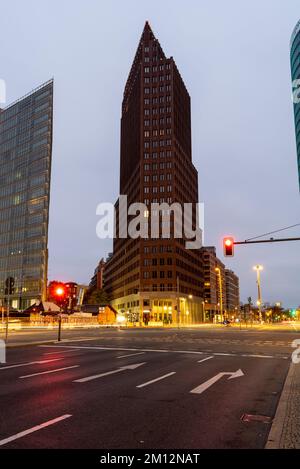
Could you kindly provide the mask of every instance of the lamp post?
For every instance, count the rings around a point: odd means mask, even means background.
[[[223,296],[222,285],[221,272],[219,267],[216,267],[215,270],[217,274],[219,285],[219,289],[220,299],[219,304],[220,302],[220,310],[221,322],[223,322]]]
[[[261,285],[261,280],[260,273],[263,269],[263,266],[258,264],[253,267],[253,270],[255,270],[257,275],[257,284],[258,296],[257,303],[259,311],[259,319],[261,323],[262,321],[262,304]]]

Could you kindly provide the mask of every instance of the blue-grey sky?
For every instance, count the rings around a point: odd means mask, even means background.
[[[111,241],[100,241],[96,236],[96,207],[99,202],[114,201],[118,197],[119,175],[120,112],[123,89],[145,21],[149,21],[167,56],[173,56],[189,91],[192,101],[193,162],[198,170],[201,201],[205,201],[205,244],[216,245],[222,260],[221,241],[224,234],[232,234],[240,240],[300,222],[300,198],[298,188],[289,58],[289,42],[291,33],[300,16],[299,0],[226,0],[163,0],[109,0],[0,0],[0,77],[7,83],[7,102],[11,102],[53,76],[55,80],[54,140],[49,241],[49,279],[73,280],[84,283],[88,282],[99,259],[111,250]],[[300,242],[274,245],[236,247],[236,256],[225,263],[240,276],[241,300],[245,301],[249,295],[256,299],[255,275],[251,267],[257,263],[263,264],[262,287],[264,301],[282,301],[288,307],[300,305]],[[300,227],[285,234],[300,236]]]

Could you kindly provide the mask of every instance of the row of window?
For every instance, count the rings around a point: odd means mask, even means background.
[[[159,155],[159,158],[163,158],[168,157],[168,158],[172,157],[172,151],[168,150],[169,151],[164,151],[149,153],[148,152],[144,153],[144,159],[146,160],[151,158],[153,159],[157,159]]]
[[[166,186],[159,186],[159,192],[157,186],[151,187],[144,187],[144,193],[148,194],[152,192],[153,193],[159,193],[157,192],[164,193],[165,191],[168,192],[172,192],[172,186],[170,185]]]
[[[144,199],[144,203],[145,205],[149,205],[151,203],[165,203],[172,204],[173,202],[173,201],[172,197],[169,197],[165,198],[154,198],[150,200],[148,199]]]
[[[160,169],[171,169],[172,167],[172,162],[167,162],[165,163],[152,163],[152,165],[149,163],[145,163],[144,166],[144,171],[154,170],[153,171]]]
[[[152,109],[152,115],[164,114],[167,113],[167,114],[171,113],[171,106],[167,106],[166,108],[164,107],[156,107]],[[145,108],[147,109],[144,109],[144,115],[146,116],[150,116],[151,112],[149,108]],[[149,103],[146,105],[150,105],[150,102]],[[147,100],[149,101],[151,100]]]
[[[157,278],[172,278],[173,276],[173,272],[171,271],[166,271],[168,272],[155,270],[151,272],[147,271],[144,271],[143,273],[143,277],[144,279]]]
[[[167,135],[171,135],[172,131],[172,129],[170,128],[165,129],[167,130],[163,129],[157,130],[158,129],[153,130],[152,133],[148,130],[145,130],[144,133],[144,137],[146,138],[150,138],[151,136],[155,137]],[[162,146],[164,146],[163,144]]]
[[[163,117],[158,120],[159,119],[153,119],[152,122],[152,126],[155,127],[159,126],[163,126],[166,124],[171,124],[171,116],[168,116],[166,119]],[[144,121],[144,125],[145,127],[149,127],[151,124],[151,120],[147,119],[145,120]]]
[[[157,148],[159,147],[170,146],[172,145],[172,140],[170,139],[166,139],[168,140],[164,140],[146,141],[144,143],[144,149]]]
[[[158,264],[162,266],[167,265],[172,265],[173,261],[172,258],[166,258],[168,259],[162,258],[159,259],[155,258],[147,258],[145,259],[144,260],[144,266],[157,266]]]

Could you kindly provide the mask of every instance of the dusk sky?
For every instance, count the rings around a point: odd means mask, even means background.
[[[166,55],[173,56],[190,94],[192,102],[193,161],[199,175],[200,200],[205,203],[205,245],[217,245],[218,254],[223,262],[222,235],[234,235],[237,240],[242,240],[300,222],[300,200],[298,184],[289,56],[289,44],[291,33],[300,16],[300,0],[243,0],[186,0],[143,1],[139,0],[116,1],[84,0],[26,0],[0,0],[0,78],[6,81],[8,104],[52,77],[55,81],[54,128],[49,244],[49,279],[88,283],[99,260],[112,250],[112,242],[96,238],[96,206],[101,202],[115,202],[119,190],[120,124],[122,93],[144,25],[148,20]],[[263,301],[282,301],[286,307],[297,307],[300,302],[300,242],[236,247],[235,257],[226,261],[227,267],[233,269],[240,277],[241,301],[245,302],[250,295],[256,301],[255,264],[263,264],[262,293]],[[277,235],[300,236],[300,226]]]

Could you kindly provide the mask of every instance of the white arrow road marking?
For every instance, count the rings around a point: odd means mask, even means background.
[[[210,387],[224,376],[229,375],[229,376],[228,380],[239,377],[244,376],[244,372],[240,369],[235,372],[222,372],[218,374],[212,378],[190,391],[190,393],[196,394],[200,394],[207,390]]]
[[[42,375],[59,372],[62,371],[71,369],[79,367],[79,365],[75,365],[67,367],[52,370],[36,373],[19,377],[19,379],[24,379],[37,376]]]
[[[198,361],[198,363],[201,363],[211,359],[215,357],[211,356],[208,356],[210,357],[207,357],[203,359]]]
[[[0,441],[0,446],[2,446],[15,440],[23,437],[27,435],[57,423],[68,418],[72,416],[73,415],[67,414],[62,416],[61,416],[49,421],[31,428],[27,430],[23,431],[5,439],[1,440]]]
[[[0,367],[0,371],[3,370],[20,367],[24,366],[28,366],[38,364],[43,364],[50,363],[56,361],[64,359],[61,357],[59,358],[52,359],[46,360],[37,361],[31,362],[18,364],[6,366],[4,367]]]
[[[152,380],[137,386],[135,387],[139,388],[142,388],[149,385],[173,375],[177,373],[175,372],[171,372],[169,373]]]
[[[137,353],[124,355],[117,357],[119,359],[128,357],[140,355],[146,353],[144,352],[141,352]]]
[[[103,377],[117,373],[127,370],[133,370],[145,364],[147,362],[142,362],[144,363],[141,363],[125,366],[118,368],[118,369],[107,372],[102,373],[100,374],[94,375],[79,379],[75,380],[74,381],[74,382],[78,382],[80,383],[89,381]]]

